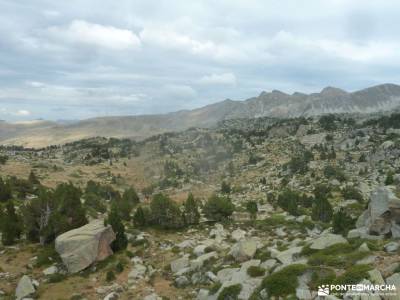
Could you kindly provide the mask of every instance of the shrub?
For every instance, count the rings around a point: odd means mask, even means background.
[[[264,268],[257,266],[250,266],[247,270],[247,274],[251,277],[257,277],[264,276],[266,271]]]
[[[118,208],[115,202],[111,205],[111,210],[106,220],[105,219],[105,223],[111,225],[112,228],[116,236],[116,239],[112,242],[111,246],[114,251],[118,251],[121,250],[126,249],[128,242],[126,237],[124,224],[122,223],[120,215],[118,211]]]
[[[238,299],[238,297],[242,289],[242,285],[240,284],[236,284],[224,288],[219,295],[217,299],[218,300],[234,300]]]
[[[109,282],[115,280],[116,277],[115,276],[114,272],[110,270],[110,272],[109,270],[106,274],[106,281]]]
[[[115,268],[116,272],[118,273],[122,273],[124,269],[124,267],[122,263],[120,262],[118,262]]]
[[[249,213],[251,217],[251,219],[255,220],[257,218],[258,206],[256,201],[248,201],[246,204],[246,209]]]
[[[55,273],[57,274],[53,274],[48,277],[48,282],[51,283],[57,283],[63,281],[66,277],[66,275],[65,274]]]
[[[359,283],[363,279],[368,277],[368,273],[367,272],[372,269],[371,266],[367,265],[359,264],[361,265],[354,265],[347,269],[344,274],[343,274],[336,278],[335,284],[355,284]]]
[[[214,195],[210,197],[204,207],[203,211],[208,219],[217,221],[221,221],[231,216],[234,210],[234,205],[230,200],[229,198],[225,197],[220,197],[214,194]]]
[[[359,190],[356,189],[356,188],[349,186],[347,186],[341,191],[344,198],[345,199],[353,199],[358,201],[359,202],[363,202],[363,197]]]
[[[279,206],[290,214],[296,216],[298,215],[298,204],[300,201],[300,196],[298,193],[288,189],[287,189],[281,193],[278,197],[278,204]]]
[[[347,235],[348,231],[353,228],[356,220],[354,219],[350,216],[342,209],[341,208],[338,212],[333,215],[332,228],[333,226],[333,232],[345,235]]]
[[[230,194],[231,192],[231,188],[230,184],[224,181],[223,181],[221,185],[221,193],[226,194]]]
[[[223,285],[219,282],[217,282],[213,284],[209,289],[209,295],[212,295],[216,294],[221,287]]]
[[[309,268],[307,265],[299,264],[294,264],[286,267],[281,270],[274,273],[264,279],[262,283],[262,288],[265,288],[270,296],[286,296],[294,293],[298,285],[297,277],[304,273]]]

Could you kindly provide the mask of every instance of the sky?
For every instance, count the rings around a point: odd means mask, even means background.
[[[280,90],[286,92],[317,92],[326,86],[333,86],[352,91],[383,83],[400,83],[400,17],[400,1],[394,0],[301,0],[117,0],[73,0],[65,1],[43,0],[0,0],[0,119],[12,122],[37,119],[60,120],[72,120],[111,115],[155,114],[199,107],[226,99],[241,100],[258,95],[263,91]]]

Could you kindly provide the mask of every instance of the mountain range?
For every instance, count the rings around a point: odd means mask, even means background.
[[[125,138],[143,139],[152,135],[170,131],[178,131],[193,127],[214,127],[218,122],[229,119],[267,117],[283,118],[305,116],[312,116],[333,113],[369,113],[392,110],[400,107],[400,86],[393,84],[383,84],[353,92],[347,92],[341,89],[333,87],[326,87],[321,92],[308,94],[296,92],[290,95],[277,90],[270,92],[263,92],[257,97],[253,97],[243,101],[234,101],[229,99],[199,108],[191,110],[184,110],[165,114],[151,115],[100,117],[74,122],[54,122],[41,120],[15,123],[0,122],[0,143],[10,145],[22,145],[28,147],[41,147],[56,144],[61,144],[84,138],[99,136]]]

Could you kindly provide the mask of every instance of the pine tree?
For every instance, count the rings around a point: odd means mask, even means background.
[[[3,181],[3,180],[0,176],[0,202],[5,202],[12,198],[12,193],[10,185],[8,182]]]
[[[192,193],[189,193],[189,194],[186,201],[184,205],[184,215],[186,224],[191,225],[200,223],[199,222],[200,218],[200,214],[198,208],[197,202]]]
[[[315,221],[321,221],[326,223],[330,222],[332,218],[333,210],[331,205],[327,199],[328,198],[322,197],[316,197],[315,200],[312,210],[312,219]]]
[[[32,185],[39,185],[40,183],[39,179],[37,177],[33,171],[32,169],[29,175],[28,180]]]
[[[249,213],[252,220],[255,220],[257,218],[258,206],[256,201],[248,201],[246,205],[246,209]]]
[[[156,194],[153,198],[150,204],[152,220],[153,224],[160,227],[164,229],[173,229],[182,228],[184,225],[184,220],[181,212],[177,204],[168,197],[162,194]]]
[[[351,229],[355,222],[351,216],[350,216],[342,209],[341,208],[338,212],[333,215],[332,223],[333,231],[334,233],[346,235],[349,230]]]
[[[119,208],[119,212],[122,218],[126,221],[130,219],[130,214],[134,206],[138,204],[139,202],[139,198],[135,190],[132,187],[126,190],[125,190],[121,198],[117,201]]]
[[[147,223],[146,216],[144,210],[140,205],[136,210],[134,215],[133,218],[133,222],[136,227],[144,227],[146,226],[148,222]]]
[[[392,185],[394,182],[393,172],[388,172],[388,173],[385,180],[385,185]]]
[[[116,236],[116,239],[112,242],[111,246],[113,250],[113,251],[117,251],[122,250],[126,248],[128,243],[127,238],[125,233],[125,229],[124,225],[121,220],[116,203],[114,202],[111,207],[106,223],[107,224],[111,226]]]
[[[5,211],[3,216],[2,217],[1,229],[2,233],[2,241],[3,245],[11,245],[15,243],[15,240],[20,238],[22,225],[21,227],[19,216],[17,216],[14,205],[12,200],[9,200],[6,205]]]
[[[231,192],[231,188],[230,184],[224,181],[223,181],[221,185],[221,193],[226,194],[230,194]]]

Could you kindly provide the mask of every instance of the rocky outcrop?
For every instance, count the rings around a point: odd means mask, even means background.
[[[371,199],[368,208],[358,219],[356,225],[361,237],[364,237],[362,233],[378,236],[390,235],[395,238],[400,238],[400,232],[399,228],[400,220],[400,199],[395,196],[391,187],[380,187],[371,193]]]
[[[110,245],[115,239],[115,235],[111,227],[112,226],[104,226],[104,220],[95,220],[88,224],[79,228],[64,233],[56,238],[55,247],[65,265],[70,273],[76,273],[86,268],[95,262],[103,260],[113,254]]]
[[[333,245],[338,244],[344,243],[348,243],[348,241],[340,235],[328,233],[327,233],[316,239],[311,243],[310,248],[316,250],[320,250],[325,249]]]

